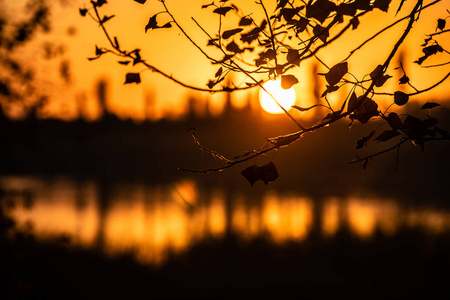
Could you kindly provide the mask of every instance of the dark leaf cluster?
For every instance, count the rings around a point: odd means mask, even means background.
[[[249,32],[241,34],[241,36],[240,40],[245,43],[250,44],[259,38],[261,32],[265,29],[267,25],[267,21],[265,20],[263,20],[260,25],[261,26],[258,26],[249,31]]]
[[[274,181],[279,177],[276,166],[271,162],[267,164],[262,166],[253,165],[243,170],[241,173],[250,183],[252,185],[259,180],[260,180],[266,184]]]
[[[357,120],[363,124],[367,123],[371,118],[379,115],[378,104],[373,100],[367,97],[362,96],[358,97],[353,93],[349,100],[348,105],[348,112],[352,112],[349,117],[352,120]]]
[[[376,87],[380,87],[384,85],[387,80],[392,77],[392,76],[385,74],[384,73],[384,66],[382,65],[378,65],[369,75],[372,80],[375,84]]]

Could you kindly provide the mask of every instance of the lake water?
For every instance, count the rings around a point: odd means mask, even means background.
[[[375,235],[390,237],[403,230],[416,230],[433,239],[450,233],[450,210],[442,207],[410,202],[406,199],[377,196],[366,196],[370,193],[357,193],[344,196],[324,196],[316,197],[289,190],[277,191],[269,187],[254,193],[234,190],[224,187],[207,187],[192,179],[182,179],[169,183],[152,184],[146,183],[107,183],[95,180],[75,180],[69,177],[55,176],[48,178],[36,176],[5,176],[0,178],[0,187],[7,202],[17,204],[9,211],[19,230],[32,232],[38,240],[45,241],[65,236],[72,246],[98,250],[108,256],[130,254],[138,261],[144,264],[159,265],[165,263],[170,255],[180,255],[206,239],[220,239],[229,234],[235,235],[244,243],[263,237],[280,246],[293,242],[307,242],[313,234],[325,240],[332,239],[342,230],[348,230],[351,235],[362,242],[370,243]]]

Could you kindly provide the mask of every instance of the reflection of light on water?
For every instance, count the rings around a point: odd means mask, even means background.
[[[210,233],[214,236],[221,236],[225,232],[226,228],[226,218],[225,207],[223,199],[224,198],[214,197],[211,202],[208,209],[208,218],[207,216],[208,224],[208,228]]]
[[[181,203],[183,204],[187,204],[189,206],[193,206],[196,204],[198,195],[197,194],[197,190],[195,182],[191,180],[184,180],[180,182],[179,182],[174,185],[174,190],[172,194],[173,199],[175,199]]]
[[[326,200],[323,207],[322,218],[322,233],[326,236],[330,236],[335,234],[339,227],[340,222],[340,218],[339,205],[338,199],[334,198],[333,198]]]
[[[223,191],[214,191],[204,194],[193,181],[181,181],[171,185],[146,186],[142,184],[128,185],[118,185],[102,188],[93,181],[77,182],[65,179],[54,179],[50,181],[28,180],[20,180],[0,178],[0,188],[6,189],[13,186],[15,190],[32,190],[35,202],[30,210],[19,206],[12,212],[20,228],[30,221],[38,238],[54,237],[63,234],[69,236],[73,244],[100,248],[107,253],[113,255],[129,252],[133,253],[139,261],[156,264],[164,262],[170,252],[181,253],[203,239],[210,237],[221,238],[228,231],[233,232],[243,238],[249,240],[261,235],[266,235],[275,242],[280,243],[291,240],[300,241],[307,239],[312,232],[320,232],[324,238],[332,237],[342,228],[346,228],[359,237],[369,239],[377,230],[386,235],[392,235],[403,228],[422,229],[431,234],[440,234],[450,231],[450,214],[441,210],[402,208],[395,200],[351,197],[345,199],[333,198],[314,200],[310,198],[268,192],[255,202],[242,195],[232,197],[231,203],[227,202],[230,197]],[[174,185],[178,191],[174,193]]]
[[[76,243],[84,245],[91,245],[95,240],[98,230],[99,220],[96,191],[95,185],[90,182],[84,185],[82,191],[78,191],[73,182],[62,179],[54,182],[54,184],[44,186],[40,183],[33,180],[15,180],[14,177],[12,181],[7,181],[6,186],[12,187],[16,190],[21,190],[31,187],[36,194],[33,199],[35,203],[31,209],[27,209],[19,205],[14,211],[13,215],[20,226],[25,225],[31,220],[34,231],[44,238],[48,238],[58,235],[66,235],[71,237]]]
[[[261,209],[257,207],[253,206],[249,206],[245,204],[245,197],[240,196],[235,199],[232,212],[231,221],[231,227],[233,231],[241,236],[245,239],[250,239],[256,236],[261,233]]]
[[[262,211],[262,216],[263,228],[271,235],[274,240],[279,242],[291,239],[299,240],[304,239],[311,228],[312,220],[312,205],[310,200],[303,198],[292,198],[290,197],[282,199],[274,195],[269,195],[264,199]]]
[[[432,234],[438,234],[443,232],[449,229],[450,225],[450,213],[444,213],[436,211],[426,209],[421,211],[415,211],[410,213],[407,218],[407,222],[409,226],[422,228],[426,230]]]
[[[370,237],[378,227],[384,234],[390,235],[394,234],[400,225],[399,223],[401,220],[398,208],[394,202],[382,201],[377,201],[368,199],[360,200],[362,199],[349,198],[346,211],[349,224],[351,229],[357,234],[362,237]]]

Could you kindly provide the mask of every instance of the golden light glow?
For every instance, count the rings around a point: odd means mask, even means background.
[[[263,85],[266,90],[277,100],[279,104],[288,111],[295,102],[296,95],[294,89],[291,87],[290,89],[286,90],[281,87],[281,80],[272,80],[267,82]],[[260,94],[260,104],[263,109],[267,112],[272,114],[276,114],[283,113],[283,111],[268,93],[261,89]]]
[[[189,206],[193,206],[196,204],[198,195],[197,194],[197,188],[195,182],[191,180],[184,180],[174,185],[174,189],[172,195],[172,197],[178,201],[179,203],[184,204]]]
[[[120,184],[114,186],[105,207],[100,207],[101,189],[93,182],[76,183],[66,179],[55,180],[51,186],[46,181],[32,180],[22,180],[12,177],[4,179],[0,177],[0,188],[12,187],[19,191],[24,190],[32,190],[34,203],[30,210],[19,205],[10,212],[20,230],[27,230],[27,224],[32,224],[31,229],[38,239],[46,239],[63,235],[69,237],[71,244],[89,247],[99,247],[105,254],[113,256],[131,252],[139,262],[158,265],[167,260],[169,253],[179,254],[187,250],[196,243],[210,237],[220,238],[230,229],[242,239],[247,240],[266,234],[275,243],[306,240],[316,225],[325,238],[331,238],[341,229],[349,229],[352,234],[362,239],[370,239],[377,230],[386,235],[392,235],[402,228],[414,228],[423,229],[432,235],[450,231],[450,213],[429,208],[403,208],[392,199],[378,199],[354,197],[326,199],[320,209],[315,209],[313,199],[271,192],[263,195],[260,203],[256,204],[244,196],[239,195],[234,198],[231,209],[227,209],[226,194],[220,190],[204,195],[194,181],[184,180],[167,185],[147,186],[140,184]],[[175,186],[186,192],[183,196],[194,200],[195,206],[189,206],[179,198],[179,194],[173,192]]]
[[[282,201],[275,195],[268,195],[263,203],[261,219],[264,232],[268,232],[275,242],[283,242],[289,240],[304,240],[311,229],[313,217],[313,207],[309,199],[293,197],[284,197]]]
[[[322,215],[322,233],[326,236],[330,236],[334,235],[339,228],[340,224],[339,201],[339,200],[335,198],[332,198],[327,200],[324,204]]]

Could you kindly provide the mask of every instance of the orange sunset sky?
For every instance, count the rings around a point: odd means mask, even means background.
[[[51,95],[51,100],[44,110],[43,117],[56,117],[70,120],[78,117],[80,100],[86,104],[82,115],[87,119],[94,119],[99,115],[96,99],[96,85],[102,78],[108,82],[108,109],[120,117],[141,120],[147,118],[176,117],[185,113],[187,97],[196,97],[203,101],[210,101],[211,111],[219,113],[224,102],[224,95],[192,92],[148,70],[141,73],[142,84],[123,85],[126,72],[142,72],[145,68],[139,64],[135,67],[118,65],[116,56],[108,55],[92,62],[86,58],[95,56],[95,45],[108,46],[106,38],[96,23],[89,17],[81,17],[78,8],[89,7],[89,2],[81,0],[53,0],[51,13],[52,31],[47,34],[41,33],[15,55],[22,57],[39,69],[40,87]],[[176,28],[144,31],[149,18],[161,10],[161,3],[149,0],[143,5],[131,0],[110,1],[99,9],[102,15],[116,15],[106,24],[111,36],[117,36],[122,47],[129,50],[140,47],[142,57],[152,64],[175,77],[192,85],[206,87],[207,80],[214,77],[217,66],[212,66],[186,39]],[[426,33],[435,32],[437,18],[444,18],[449,15],[446,11],[450,6],[446,0],[422,12],[420,22],[415,25],[412,34],[402,47],[409,77],[417,88],[425,88],[446,75],[449,69],[424,69],[410,63],[421,56],[421,47]],[[349,51],[361,42],[367,34],[376,32],[392,21],[400,1],[393,1],[389,13],[377,12],[365,21],[361,20],[360,28],[318,55],[331,67],[345,58]],[[166,0],[167,5],[177,19],[200,45],[206,45],[207,38],[190,18],[195,17],[210,33],[217,32],[218,16],[200,6],[211,2],[204,0]],[[369,73],[384,59],[392,48],[392,41],[399,37],[407,22],[403,22],[369,44],[349,60],[349,70],[359,78]],[[306,106],[312,104],[312,93],[311,62],[306,62],[293,72],[301,82],[295,86],[297,106]],[[44,60],[42,44],[49,42],[65,48],[65,53],[55,60]],[[252,12],[255,19],[261,18],[263,14],[253,0],[236,2],[245,14]],[[26,0],[3,1],[11,16],[21,17]],[[445,83],[433,92],[427,101],[448,98],[449,85]],[[60,78],[58,66],[63,60],[69,62],[71,75],[68,84]],[[239,93],[233,96],[236,105],[243,105],[248,98],[256,99],[259,91],[255,90],[249,94]],[[388,73],[393,76],[386,88],[394,92],[399,72],[392,69],[399,64],[394,60]],[[230,15],[230,22],[224,24],[224,29],[233,29],[239,17]],[[407,15],[415,1],[407,1],[399,16]],[[272,12],[277,1],[264,0]],[[151,99],[151,112],[146,111],[146,100],[148,109],[148,99]],[[340,94],[330,97],[331,101],[339,101]],[[424,101],[422,97],[415,97],[412,101]],[[20,116],[19,108],[13,115]],[[245,79],[236,77],[238,82]]]

